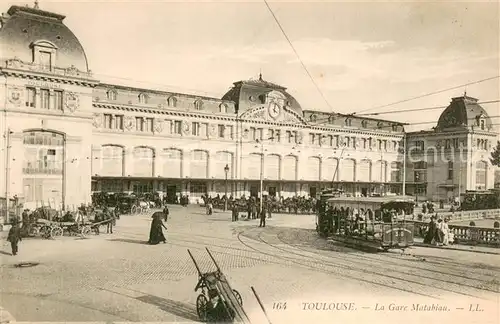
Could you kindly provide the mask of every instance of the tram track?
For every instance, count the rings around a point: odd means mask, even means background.
[[[401,263],[391,262],[389,264],[399,267],[409,268],[411,272],[398,270],[398,274],[401,274],[426,280],[433,281],[432,285],[423,283],[419,281],[411,280],[400,278],[398,279],[421,285],[436,288],[436,284],[439,285],[448,284],[458,286],[458,290],[465,286],[469,288],[490,292],[498,293],[498,290],[495,290],[478,286],[470,283],[459,282],[450,280],[452,278],[457,277],[453,274],[437,271],[433,271],[430,269],[419,267],[415,268],[409,265],[405,265]],[[287,253],[294,253],[317,261],[316,256],[330,259],[344,261],[345,263],[345,259],[329,255],[325,255],[296,246],[283,241],[278,233],[275,237],[282,243],[290,247],[315,255],[313,256],[309,256],[298,253],[292,251],[286,250]],[[364,259],[374,261],[379,263],[384,262],[377,267],[385,271],[391,271],[392,267],[386,267],[387,260],[372,258],[353,254],[349,254],[350,257],[360,260]],[[463,293],[462,291],[458,291],[447,288],[437,288],[442,290],[458,294],[481,299],[484,299],[484,297]],[[420,270],[439,274],[442,277],[436,278],[429,276],[425,276],[411,270]],[[461,280],[473,280],[480,281],[483,283],[487,283],[487,281],[462,277]],[[360,266],[370,266],[373,264],[358,262]],[[399,260],[408,262],[408,260],[397,258]],[[393,256],[387,255],[383,255],[390,258],[394,258]],[[373,270],[371,274],[377,274]],[[444,279],[443,276],[449,277]],[[262,239],[260,235],[258,239]]]
[[[417,292],[403,288],[390,285],[361,278],[357,276],[348,275],[339,271],[335,272],[331,270],[317,268],[319,267],[310,266],[312,265],[302,262],[305,261],[296,258],[283,256],[284,255],[270,253],[260,250],[246,242],[242,241],[242,236],[254,242],[260,242],[247,237],[243,235],[244,231],[237,233],[237,238],[240,243],[245,246],[251,249],[260,254],[267,255],[271,257],[284,260],[300,266],[304,268],[323,273],[328,274],[333,274],[337,275],[341,277],[352,279],[356,281],[360,281],[368,284],[373,285],[379,286],[384,288],[388,288],[408,293],[415,295],[419,295],[433,299],[440,299],[439,297],[433,296],[428,294]],[[263,241],[263,243],[269,246],[275,247]],[[360,269],[356,272],[363,273]],[[357,270],[353,268],[352,270]]]
[[[452,276],[468,280],[474,280],[489,284],[490,280],[483,278],[486,277],[496,276],[497,272],[493,272],[478,276],[471,278],[471,274],[465,275],[459,272],[455,272],[450,264],[441,264],[437,262],[429,260],[423,256],[413,255],[408,255],[420,260],[410,260],[391,252],[390,252],[376,254],[379,258],[366,255],[351,254],[351,257],[370,261],[383,262],[400,267],[410,268],[412,270],[421,270],[443,275],[442,271],[417,266],[419,263],[415,262],[410,265],[406,265],[399,262],[384,260],[384,258],[402,261],[404,262],[419,261],[425,260],[425,263],[432,263],[439,264],[439,266],[445,268],[448,272],[445,274]],[[289,243],[283,240],[283,232],[277,233],[277,238],[283,243],[300,250],[320,256],[328,258],[332,258],[331,253],[334,251],[329,251],[329,254],[324,253],[319,253],[319,251],[314,251],[300,247],[299,245]],[[455,266],[463,267],[463,264],[454,262]],[[318,238],[314,241],[321,241],[325,239]],[[500,291],[490,290],[490,291],[498,293]]]
[[[429,287],[436,288],[436,285],[423,284],[422,282],[407,278],[402,278],[387,274],[387,272],[383,273],[362,269],[373,267],[371,264],[355,263],[351,266],[344,263],[341,264],[337,261],[337,263],[326,262],[326,265],[323,261],[323,266],[336,267],[348,271],[365,274],[368,273],[386,279],[388,278],[394,280],[402,282],[404,284],[410,283],[429,288]],[[257,241],[269,246],[279,251],[299,256],[302,258],[306,258],[311,261],[318,261],[316,257],[309,256],[282,248],[265,241],[261,236],[262,232],[260,232],[257,237]],[[436,289],[444,291],[480,299],[485,299],[482,297],[469,294],[441,287]],[[401,290],[409,291],[409,290],[399,287],[392,287]],[[345,259],[335,258],[341,262],[345,262]],[[338,276],[345,276],[345,273],[339,273]],[[439,279],[432,279],[438,283],[439,283]],[[422,294],[414,291],[410,291],[413,293]],[[391,269],[384,269],[391,271],[389,273],[394,271]],[[459,285],[457,282],[453,284]],[[412,276],[412,273],[407,275]],[[437,298],[434,295],[433,298]]]

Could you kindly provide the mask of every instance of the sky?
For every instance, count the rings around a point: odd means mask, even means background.
[[[301,105],[303,110],[318,110],[330,112],[350,113],[399,111],[391,114],[382,114],[377,117],[411,123],[409,130],[427,129],[435,125],[441,111],[433,110],[401,114],[400,110],[441,106],[447,106],[452,98],[464,94],[486,101],[500,99],[499,78],[467,86],[462,85],[499,75],[499,5],[497,1],[473,2],[335,2],[318,1],[314,2],[270,1],[269,5],[295,48],[297,56],[278,26],[264,1],[196,1],[186,2],[148,1],[56,1],[40,0],[40,8],[66,15],[65,23],[77,36],[85,49],[90,68],[97,79],[107,82],[210,96],[220,98],[236,81],[257,78],[261,71],[264,79],[285,86]],[[383,108],[374,108],[454,87],[458,88]],[[500,116],[498,103],[482,105],[491,116]],[[1,0],[3,12],[12,4],[25,5],[33,2]],[[299,61],[299,56],[313,78],[313,82]],[[500,124],[500,118],[496,117],[494,123]]]

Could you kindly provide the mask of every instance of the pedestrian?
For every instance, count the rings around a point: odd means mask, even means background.
[[[164,218],[165,222],[167,222],[169,214],[169,210],[167,205],[165,203],[165,206],[163,210]]]
[[[265,205],[263,205],[260,214],[260,222],[259,227],[265,227],[266,223],[267,206]]]
[[[163,227],[166,231],[167,230],[166,226],[163,223],[161,219],[162,213],[160,212],[155,212],[152,216],[152,220],[149,237],[148,244],[155,245],[161,242],[166,243],[166,239],[163,233]]]
[[[17,255],[18,251],[18,244],[21,240],[22,241],[20,228],[17,220],[12,221],[12,226],[9,231],[7,239],[11,244],[12,254],[13,256]]]
[[[424,243],[427,244],[432,244],[434,240],[437,227],[434,216],[432,216],[430,221],[428,225],[428,230],[424,239]]]
[[[233,203],[232,212],[232,221],[238,221],[238,208],[235,203],[234,205]]]
[[[443,245],[445,246],[449,245],[450,241],[450,233],[448,224],[448,220],[449,219],[445,218],[441,229],[443,233]]]

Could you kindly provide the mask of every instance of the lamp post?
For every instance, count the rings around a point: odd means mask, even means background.
[[[224,166],[225,178],[225,194],[224,211],[228,210],[227,209],[227,201],[228,199],[227,194],[227,190],[228,188],[227,183],[229,168],[228,164],[226,164],[225,168]]]
[[[332,190],[334,186],[334,182],[336,178],[339,168],[340,161],[342,158],[346,147],[345,143],[342,143],[341,145],[342,149],[338,159],[337,162],[337,164],[332,178],[331,185]]]
[[[260,200],[260,208],[259,212],[262,211],[263,203],[263,179],[264,173],[263,175],[264,165],[264,141],[262,140],[256,139],[256,142],[261,145],[260,146],[261,150],[260,154],[261,158],[260,175],[260,192],[259,196]],[[266,140],[273,140],[274,138],[275,137],[271,137]]]
[[[6,162],[5,169],[5,217],[4,221],[7,222],[9,221],[9,206],[10,198],[9,200],[10,190],[10,159],[11,139],[11,135],[13,132],[8,128],[5,135],[4,135],[6,139],[6,157],[5,164]]]

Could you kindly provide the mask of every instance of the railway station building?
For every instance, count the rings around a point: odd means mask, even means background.
[[[432,131],[405,134],[404,123],[399,122],[317,111],[303,107],[283,86],[267,81],[261,76],[257,79],[237,81],[226,94],[219,98],[102,83],[92,73],[83,47],[76,36],[64,25],[64,16],[36,8],[12,6],[1,19],[0,38],[0,103],[2,110],[0,121],[0,169],[3,173],[0,183],[0,196],[17,196],[28,206],[46,204],[73,206],[89,202],[93,191],[122,192],[158,192],[169,197],[188,195],[192,203],[198,201],[202,194],[243,196],[258,195],[263,179],[263,194],[277,197],[314,196],[323,188],[340,188],[350,195],[401,194],[405,173],[407,193],[430,197],[446,197],[461,190],[493,187],[493,169],[488,162],[489,151],[497,135],[485,110],[471,97],[454,98]],[[420,154],[430,147],[443,147],[445,152],[454,145],[464,145],[471,158],[460,164],[429,160],[424,154],[419,161],[404,155],[404,142],[408,145],[407,154]],[[469,154],[479,150],[482,154]]]

